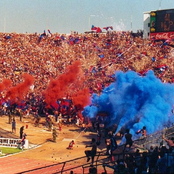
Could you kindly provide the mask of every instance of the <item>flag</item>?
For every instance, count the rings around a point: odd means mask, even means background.
[[[91,30],[97,30],[97,27],[96,27],[93,25],[92,24]]]
[[[64,115],[65,114],[69,111],[70,107],[70,102],[72,101],[65,99],[64,98],[61,102],[61,111]]]
[[[80,43],[80,39],[78,38],[79,37],[75,38],[74,42],[77,44]]]
[[[105,28],[106,32],[109,28],[107,27],[103,27],[104,30]]]
[[[43,36],[42,33],[39,38],[39,42],[40,42]]]
[[[113,30],[113,28],[114,27],[110,26],[110,29]]]
[[[155,57],[152,57],[152,61],[155,62],[156,61]]]
[[[89,71],[90,72],[92,72],[93,66],[90,66]]]
[[[43,37],[47,35],[46,34],[45,29],[44,32],[40,35],[39,39],[39,43]]]
[[[92,24],[91,30],[98,32],[96,33],[101,33],[102,31],[100,27],[96,27],[93,25]]]
[[[52,109],[57,110],[59,109],[60,105],[58,102],[52,102],[51,105]]]
[[[48,28],[48,32],[52,37],[52,34],[50,30]]]
[[[94,66],[91,71],[91,73],[95,73],[94,74],[97,72]]]
[[[103,27],[103,30],[104,28],[107,32],[109,29],[113,30],[113,27],[111,26],[107,26],[109,27]]]
[[[102,86],[101,83],[97,83],[97,88],[98,90],[102,90]]]
[[[74,43],[74,39],[71,35],[69,38],[69,42],[67,42],[71,45],[75,44]]]
[[[162,73],[164,71],[169,67],[165,64],[163,64],[156,67],[156,68],[160,70]]]
[[[104,54],[100,54],[102,55],[98,55],[101,59],[104,58]]]
[[[7,41],[7,39],[11,39],[11,36],[6,36],[4,37]]]
[[[100,27],[97,27],[97,28],[96,32],[99,33],[103,32],[102,31]]]
[[[63,40],[65,40],[65,38],[62,34],[60,38]]]

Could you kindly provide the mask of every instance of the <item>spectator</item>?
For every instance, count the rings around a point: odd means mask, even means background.
[[[16,133],[16,123],[15,118],[13,118],[12,123],[12,133]]]
[[[23,135],[24,131],[23,133],[24,129],[24,127],[23,125],[20,129],[20,139],[24,138],[23,137]]]
[[[142,136],[145,137],[146,137],[146,127],[144,125],[142,131]]]
[[[74,140],[73,140],[68,144],[70,145],[66,148],[69,149],[73,149],[74,144],[75,144]]]
[[[57,132],[56,127],[53,127],[52,135],[53,137],[53,142],[55,142],[56,144]]]
[[[158,156],[158,159],[156,164],[157,172],[161,174],[166,174],[167,172],[167,159],[165,158],[165,154],[164,153],[160,153],[162,154]]]
[[[24,134],[23,132],[23,136],[20,143],[21,143],[21,147],[23,151],[25,143],[26,136],[25,132]]]
[[[97,130],[97,143],[96,141],[97,145],[100,145],[101,141],[101,135],[102,137],[101,130]]]
[[[127,145],[129,145],[129,151],[133,143],[132,139],[132,135],[129,131],[129,129],[127,129],[126,132],[125,136],[126,142],[124,146],[123,153],[125,150]]]
[[[110,147],[109,152],[110,158],[111,156],[111,161],[114,161],[114,158],[113,153],[117,148],[118,147],[117,142],[115,138],[112,134],[111,132],[109,135],[110,142],[110,146],[108,147]]]
[[[110,139],[108,136],[105,140],[106,148],[106,154],[109,155],[111,147],[109,146],[111,146],[110,142],[111,144]]]
[[[91,161],[90,160],[90,156],[92,160],[91,164],[93,165],[94,162],[94,158],[97,152],[97,146],[95,138],[92,138],[92,141],[90,145],[86,145],[86,149],[87,147],[91,147],[91,150],[86,150],[85,153],[87,158],[87,162]]]
[[[170,139],[166,139],[164,136],[163,139],[168,143],[166,144],[170,147],[169,148],[174,150],[174,141],[173,143],[174,139],[172,136]]]

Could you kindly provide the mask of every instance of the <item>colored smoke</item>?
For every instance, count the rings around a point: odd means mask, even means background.
[[[109,86],[110,87],[105,88],[100,96],[97,96],[97,94],[93,94],[92,100],[92,104],[87,106],[83,111],[82,114],[91,118],[95,117],[99,113],[107,113],[107,117],[104,117],[106,125],[109,127],[117,123],[118,127],[115,133],[122,129],[129,129],[133,136],[133,138],[136,138],[136,132],[146,125],[147,134],[151,134],[162,129],[167,126],[171,126],[174,122],[174,116],[172,112],[174,101],[174,84],[162,83],[159,79],[155,77],[154,72],[150,70],[144,77],[140,76],[135,72],[131,71],[124,73],[120,71],[115,73],[116,81]]]
[[[34,82],[34,77],[28,74],[23,74],[24,82],[21,83],[13,87],[9,88],[6,94],[6,98],[10,99],[12,101],[17,100],[19,101],[23,99],[25,94],[27,93],[30,88],[30,87]]]
[[[90,104],[91,104],[90,97],[89,89],[88,88],[84,88],[84,89],[77,92],[76,94],[72,96],[73,104],[76,105],[80,105],[82,108]]]
[[[3,83],[0,83],[0,92],[4,91],[5,90],[9,87],[10,87],[12,83],[11,80],[7,79],[5,79],[1,82]]]
[[[55,79],[52,79],[49,84],[47,89],[44,92],[45,100],[47,104],[50,104],[58,99],[66,96],[67,90],[69,94],[70,93],[70,89],[71,85],[77,81],[79,72],[80,72],[80,61],[76,61],[71,65],[68,67],[67,66],[66,72]]]
[[[90,96],[89,89],[87,88],[85,88],[79,91],[75,94],[72,96],[72,100],[74,105],[78,107],[79,113],[78,111],[78,116],[82,121],[83,119],[83,117],[81,112],[85,106],[89,105],[90,103],[91,105]]]

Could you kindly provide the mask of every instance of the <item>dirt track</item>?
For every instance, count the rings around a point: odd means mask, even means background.
[[[30,150],[27,150],[22,153],[17,154],[14,156],[19,157],[23,157],[33,159],[37,159],[55,162],[60,162],[80,157],[84,156],[84,150],[86,150],[85,146],[90,142],[92,137],[96,138],[96,134],[91,132],[85,132],[80,128],[74,125],[63,125],[60,133],[57,129],[58,135],[56,143],[52,142],[52,132],[50,131],[41,124],[40,123],[39,127],[35,127],[31,118],[24,118],[22,122],[20,122],[18,116],[16,119],[16,127],[17,129],[15,134],[11,132],[11,124],[8,124],[8,117],[6,116],[2,116],[4,117],[0,117],[1,126],[0,127],[0,136],[3,137],[19,138],[19,130],[22,125],[25,127],[24,131],[27,135],[27,139],[28,139],[30,144],[34,144],[39,146]],[[73,150],[70,150],[66,149],[69,144],[70,140],[75,140],[75,145]],[[105,147],[104,141],[100,147],[99,145],[98,151],[103,150]],[[41,123],[44,122],[44,118],[42,118]],[[28,125],[28,127],[26,130],[26,125]]]
[[[96,133],[90,131],[84,132],[81,128],[74,125],[62,125],[62,131],[60,132],[57,130],[59,134],[56,143],[53,143],[52,132],[43,126],[45,124],[40,124],[39,127],[35,127],[31,118],[24,118],[22,122],[19,121],[19,118],[16,118],[16,124],[17,129],[15,134],[11,132],[11,124],[8,124],[8,116],[0,117],[0,121],[1,125],[0,130],[0,136],[3,137],[19,138],[19,130],[21,126],[25,127],[24,131],[27,135],[27,139],[29,140],[29,145],[38,145],[33,148],[11,156],[7,156],[7,158],[0,158],[1,167],[0,169],[0,173],[7,174],[13,174],[22,173],[33,174],[40,173],[51,174],[56,172],[60,173],[64,162],[72,159],[73,161],[66,163],[66,164],[64,169],[68,169],[76,166],[80,166],[84,164],[87,164],[86,159],[84,152],[86,150],[85,146],[91,142],[91,138],[96,138],[97,137]],[[103,137],[101,143],[98,147],[98,152],[105,150],[105,140]],[[71,140],[75,140],[75,145],[72,151],[67,149],[67,148]],[[76,174],[82,173],[82,167],[74,169]],[[118,148],[114,153],[120,153],[122,150],[122,148]],[[101,174],[103,171],[103,167],[101,165],[99,169]],[[40,123],[44,123],[45,119],[43,117]],[[74,160],[75,158],[79,158],[81,159]],[[112,173],[114,169],[110,169]],[[68,170],[66,173],[71,171]],[[7,165],[10,163],[12,165]],[[88,168],[86,172],[88,173]],[[26,126],[28,127],[26,130]],[[131,150],[134,151],[134,149]],[[81,158],[80,157],[85,157]]]

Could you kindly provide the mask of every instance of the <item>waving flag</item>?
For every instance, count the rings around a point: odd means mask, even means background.
[[[96,27],[93,25],[92,24],[91,30],[97,30],[97,27]]]
[[[60,109],[60,105],[59,102],[55,101],[54,100],[51,104],[52,109],[55,110],[59,110]]]
[[[163,64],[158,66],[155,68],[161,72],[165,71],[166,69],[167,71],[168,66],[165,64]]]
[[[97,28],[96,32],[99,33],[103,32],[102,31],[100,27],[97,27]]]
[[[90,67],[90,72],[94,74],[97,72],[95,68],[96,67],[91,66],[93,67]]]
[[[113,30],[113,27],[111,26],[107,26],[109,27],[103,27],[103,30],[104,28],[107,32],[109,29]]]
[[[74,45],[75,42],[73,41],[75,41],[73,37],[73,35],[72,37],[70,34],[69,39],[67,43],[71,45]]]
[[[48,32],[52,37],[52,34],[50,30],[48,28]]]
[[[76,44],[80,43],[81,39],[78,38],[80,37],[76,37],[74,41]]]
[[[4,37],[7,41],[7,39],[11,39],[11,36],[10,37],[9,35]]]
[[[62,35],[59,37],[63,40],[65,40],[65,37]]]
[[[64,115],[65,114],[69,111],[70,107],[70,103],[71,101],[66,99],[62,99],[64,100],[61,100],[61,111]]]
[[[152,61],[155,62],[156,61],[155,57],[152,57]]]
[[[100,27],[95,27],[97,26],[92,25],[91,30],[98,32],[96,33],[101,33],[102,31]]]
[[[104,54],[100,54],[102,55],[98,55],[102,60],[104,58]]]
[[[39,39],[39,43],[43,37],[47,35],[46,34],[45,29],[44,32],[40,35]]]

